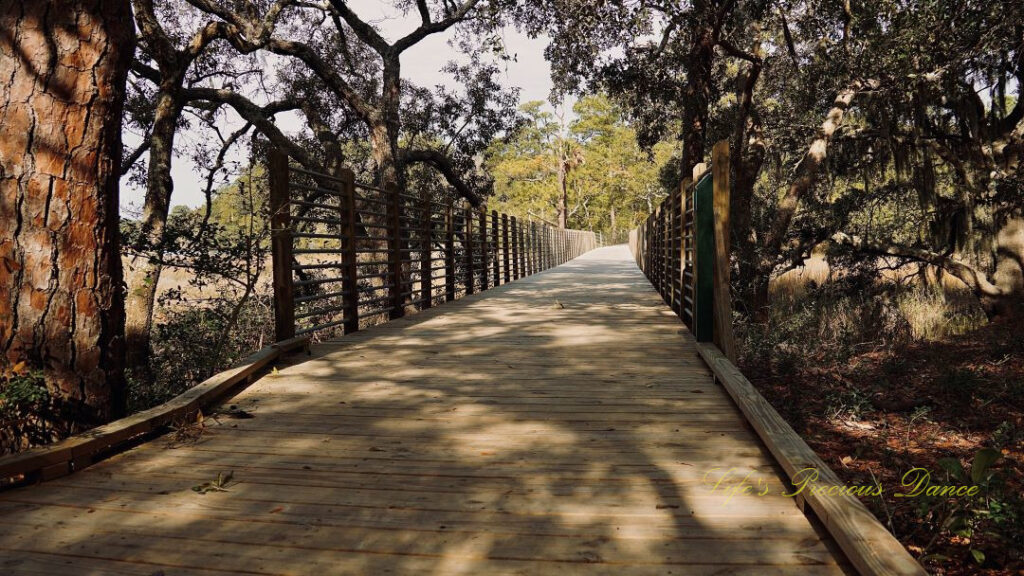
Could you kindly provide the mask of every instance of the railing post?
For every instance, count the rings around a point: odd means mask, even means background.
[[[474,294],[474,281],[473,248],[472,227],[473,220],[471,207],[467,202],[463,209],[463,243],[465,263],[465,279],[466,295]]]
[[[510,218],[510,232],[512,239],[512,244],[511,248],[512,252],[512,259],[513,279],[517,281],[520,277],[520,263],[519,259],[520,249],[520,240],[517,227],[517,220],[514,216]]]
[[[547,229],[547,225],[542,223],[538,227],[538,234],[540,269],[543,271],[548,269],[547,252],[547,240],[546,235]]]
[[[454,224],[454,216],[452,203],[450,201],[445,210],[445,247],[444,251],[445,271],[445,301],[449,302],[454,300],[456,287],[455,274]]]
[[[697,183],[694,192],[694,229],[695,243],[694,258],[695,262],[694,277],[694,304],[693,333],[698,342],[708,342],[713,340],[713,286],[714,264],[714,223],[712,178],[699,178],[706,168],[702,163],[694,169],[694,179]]]
[[[480,290],[484,291],[488,289],[488,277],[490,269],[489,260],[489,253],[487,229],[487,213],[485,207],[482,207],[479,214],[479,232],[480,242],[481,264],[481,281]]]
[[[676,203],[676,195],[670,192],[666,200],[667,205],[668,235],[669,240],[666,245],[667,274],[666,274],[668,290],[667,301],[670,307],[677,312],[677,302],[675,286],[678,278],[676,266],[677,261],[676,257],[678,253],[676,247],[677,236],[675,231],[678,220],[678,211]]]
[[[432,280],[433,282],[432,239],[433,224],[432,217],[432,205],[429,192],[424,191],[422,200],[420,261],[420,310],[432,308],[433,291]]]
[[[341,232],[342,238],[343,262],[344,272],[342,284],[343,296],[343,329],[346,334],[357,331],[359,327],[358,284],[357,269],[358,271],[356,240],[356,207],[355,198],[356,194],[354,173],[349,169],[340,169],[338,176],[341,181],[341,201],[343,205],[342,214],[343,224]]]
[[[491,211],[491,249],[493,272],[494,282],[494,286],[501,285],[501,265],[499,255],[499,220],[497,211]]]
[[[503,256],[504,278],[504,283],[508,284],[511,280],[511,273],[510,250],[509,241],[508,214],[501,214],[502,224],[502,246]]]
[[[275,314],[275,340],[281,342],[295,336],[294,299],[292,279],[292,242],[290,213],[288,156],[276,147],[269,151],[268,161],[269,181],[269,206],[272,236],[272,258]]]
[[[535,239],[535,223],[531,219],[527,232],[527,242],[529,258],[528,265],[528,275],[532,275],[537,272],[536,255],[535,248],[536,250]]]
[[[387,254],[388,258],[387,290],[390,307],[389,319],[395,319],[404,316],[404,302],[401,268],[401,215],[400,198],[395,183],[387,182],[385,186],[386,211],[388,226]]]

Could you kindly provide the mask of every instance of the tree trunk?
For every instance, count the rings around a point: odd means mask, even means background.
[[[5,128],[0,144],[0,363],[5,366],[24,361],[43,370],[51,390],[75,410],[73,430],[121,415],[124,409],[123,291],[120,255],[118,186],[121,152],[120,128],[127,73],[134,46],[134,29],[129,0],[56,0],[44,1],[0,0],[0,122]]]
[[[150,337],[158,283],[162,268],[159,262],[151,262],[151,256],[161,256],[163,239],[173,187],[171,172],[174,139],[181,106],[174,94],[174,88],[162,89],[158,93],[151,142],[148,170],[148,181],[141,226],[140,245],[136,247],[138,253],[131,260],[126,274],[127,288],[125,307],[126,320],[125,335],[127,365],[133,374],[149,381]]]
[[[757,254],[757,239],[752,217],[755,185],[765,159],[766,148],[760,125],[752,115],[754,89],[762,68],[760,61],[752,64],[749,71],[739,78],[737,87],[738,111],[732,139],[731,169],[733,186],[730,204],[731,237],[737,262],[737,274],[734,278],[734,283],[737,287],[738,302],[747,314],[758,317],[767,301],[767,283],[760,287],[759,280]]]
[[[557,205],[557,222],[560,229],[567,229],[568,205],[568,188],[567,184],[568,176],[568,160],[563,153],[560,153],[558,158],[559,164],[558,177],[559,185],[559,189]]]
[[[681,158],[680,173],[684,178],[692,174],[693,168],[703,161],[705,150],[705,138],[712,81],[711,75],[714,56],[714,48],[716,43],[712,26],[708,23],[695,30],[695,38],[686,59],[687,69],[687,80],[683,96],[682,154]]]
[[[776,210],[775,218],[765,240],[766,253],[762,269],[763,273],[769,274],[783,243],[791,222],[796,213],[800,199],[813,188],[817,181],[820,169],[827,157],[828,146],[834,133],[843,123],[847,109],[862,86],[862,82],[856,81],[838,93],[817,134],[796,169],[796,174],[786,193],[780,200]]]
[[[399,152],[398,144],[400,133],[400,63],[396,54],[393,59],[385,59],[383,75],[382,108],[382,118],[372,127],[371,138],[374,157],[378,167],[382,185],[390,182],[395,184],[399,193],[405,193],[405,176]]]

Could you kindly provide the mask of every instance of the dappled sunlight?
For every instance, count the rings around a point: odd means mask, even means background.
[[[691,338],[643,279],[621,247],[598,250],[550,271],[313,348],[312,357],[291,359],[232,399],[221,412],[208,415],[202,434],[191,444],[160,438],[67,478],[0,496],[0,510],[18,530],[0,536],[0,548],[131,560],[129,572],[152,573],[158,565],[201,571],[195,550],[212,550],[220,565],[260,573],[438,574],[635,573],[842,573],[846,560],[783,492],[783,483],[769,456],[690,346]],[[730,470],[733,476],[762,479],[772,496],[713,487],[706,477],[715,467]]]

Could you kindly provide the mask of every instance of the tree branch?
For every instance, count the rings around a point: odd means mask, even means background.
[[[840,232],[833,235],[832,240],[836,243],[850,247],[857,251],[875,255],[900,257],[932,265],[944,270],[962,281],[979,297],[985,296],[998,298],[1006,295],[999,287],[995,285],[982,273],[973,267],[962,262],[953,259],[951,255],[938,253],[922,248],[868,240]]]
[[[407,164],[421,163],[431,166],[443,175],[450,185],[454,187],[460,196],[468,201],[475,207],[481,206],[483,202],[480,196],[467,185],[458,174],[447,156],[437,151],[424,149],[403,151],[403,161]]]

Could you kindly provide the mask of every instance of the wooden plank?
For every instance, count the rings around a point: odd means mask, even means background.
[[[147,442],[77,474],[37,486],[0,493],[0,511],[8,528],[0,538],[0,565],[73,554],[90,562],[128,561],[178,574],[197,566],[261,573],[295,572],[533,574],[841,574],[849,567],[837,545],[781,492],[786,479],[695,350],[693,339],[650,287],[623,247],[593,251],[550,273],[539,274],[314,347],[312,359],[281,368],[234,397],[231,402],[253,418],[211,417],[197,443]],[[730,498],[709,488],[705,474],[720,465],[757,475],[773,490],[767,496]],[[547,240],[555,259],[576,255],[592,246],[592,234],[552,230]],[[199,495],[191,489],[232,470],[228,492]],[[521,259],[531,234],[516,222]]]
[[[444,255],[445,269],[445,298],[446,302],[450,302],[456,299],[456,277],[454,238],[454,209],[450,202],[445,211],[445,251]]]
[[[830,486],[843,487],[843,483],[757,391],[749,381],[712,343],[697,343],[697,349],[791,480],[799,479],[796,474],[811,467],[819,473],[815,484],[822,491],[804,491],[806,500],[841,547],[851,562],[862,575],[925,575],[925,571],[896,539],[856,497],[843,493],[829,496],[826,492]]]
[[[713,341],[730,361],[735,362],[737,357],[737,348],[733,331],[730,283],[731,252],[729,219],[730,207],[730,183],[729,140],[721,140],[713,146],[712,157],[713,205],[715,258],[714,262],[713,295]]]

